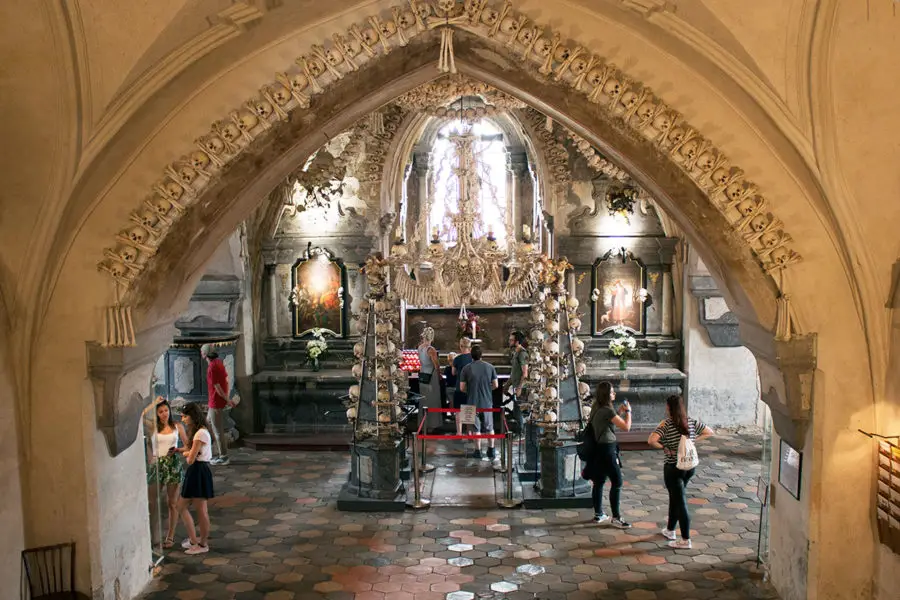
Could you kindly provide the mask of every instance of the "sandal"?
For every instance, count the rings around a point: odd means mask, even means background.
[[[163,543],[163,548],[168,549],[173,547],[174,545],[174,539],[171,537],[167,537]]]

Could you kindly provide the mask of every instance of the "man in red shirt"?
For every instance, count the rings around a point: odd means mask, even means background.
[[[228,383],[227,372],[223,361],[219,358],[215,348],[207,344],[201,347],[201,356],[208,361],[207,377],[208,397],[208,420],[218,453],[218,456],[211,461],[214,464],[225,465],[229,464],[227,435],[225,429],[225,410],[231,407],[231,403],[228,398]]]

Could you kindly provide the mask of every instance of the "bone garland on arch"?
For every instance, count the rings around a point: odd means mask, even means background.
[[[526,107],[525,103],[501,91],[486,83],[479,82],[461,74],[444,76],[418,87],[398,97],[395,101],[399,105],[411,110],[422,111],[430,111],[446,107],[461,97],[470,96],[482,98],[487,107],[508,110]]]
[[[409,0],[392,8],[390,18],[374,15],[310,49],[255,96],[212,125],[211,130],[196,140],[197,149],[171,164],[119,234],[113,247],[106,249],[97,267],[109,273],[125,292],[140,276],[172,224],[194,203],[211,181],[253,141],[295,110],[309,108],[310,96],[319,94],[347,73],[361,69],[366,63],[407,44],[409,40],[436,26],[436,20],[499,44],[521,57],[523,64],[533,75],[566,85],[651,142],[683,170],[731,222],[767,273],[773,275],[802,259],[789,245],[790,237],[767,209],[767,202],[739,168],[732,166],[723,153],[645,86],[577,43],[562,40],[559,34],[513,10],[511,0],[500,3],[483,0]]]
[[[520,111],[521,121],[530,126],[532,136],[537,139],[543,151],[547,169],[552,178],[553,186],[565,186],[571,182],[571,172],[569,166],[569,155],[564,145],[554,135],[554,128],[544,126],[548,122],[538,110],[528,108]],[[557,193],[563,194],[565,190],[557,190]]]
[[[378,112],[381,116],[377,125],[367,118],[360,121],[357,126],[358,138],[364,147],[366,158],[359,166],[356,176],[361,184],[376,184],[381,182],[383,175],[383,167],[386,156],[394,139],[409,111],[398,105],[393,103]]]

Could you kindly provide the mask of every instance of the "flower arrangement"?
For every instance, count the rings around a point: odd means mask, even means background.
[[[320,328],[317,328],[312,330],[313,339],[307,342],[307,346],[306,347],[308,360],[313,366],[315,371],[317,370],[319,359],[324,356],[328,349],[328,345]]]
[[[637,199],[637,192],[634,188],[628,187],[623,187],[609,191],[607,195],[607,208],[611,216],[619,216],[623,218],[626,224],[630,224],[629,215],[634,214],[634,204]]]
[[[637,341],[624,326],[620,325],[613,329],[614,336],[609,345],[609,354],[620,360],[620,361],[635,357],[637,354]]]

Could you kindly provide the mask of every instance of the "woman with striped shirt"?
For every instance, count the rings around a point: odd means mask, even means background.
[[[682,436],[686,436],[692,441],[709,437],[714,435],[714,431],[701,422],[688,417],[685,410],[683,398],[679,395],[673,395],[667,398],[666,405],[667,417],[649,437],[648,444],[652,447],[663,450],[665,455],[664,468],[664,480],[669,496],[669,505],[667,526],[662,531],[662,535],[670,540],[668,546],[678,549],[691,549],[690,524],[686,495],[686,486],[694,474],[695,469],[684,471],[677,468],[677,457],[679,445]],[[681,539],[677,541],[675,529],[676,524],[680,525]]]

